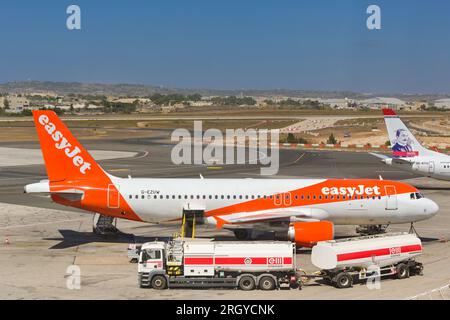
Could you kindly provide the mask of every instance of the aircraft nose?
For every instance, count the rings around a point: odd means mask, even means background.
[[[439,208],[438,204],[434,202],[434,201],[430,199],[426,199],[427,201],[425,209],[427,214],[430,216],[432,216],[436,215],[439,210]]]

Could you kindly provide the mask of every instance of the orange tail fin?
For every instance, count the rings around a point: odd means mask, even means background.
[[[93,158],[84,148],[54,112],[45,110],[33,111],[34,120],[39,139],[48,177],[50,181],[77,180],[94,179],[105,175],[103,169],[97,164]]]

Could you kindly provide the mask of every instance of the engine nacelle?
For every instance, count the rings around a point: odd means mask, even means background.
[[[288,234],[288,239],[296,243],[298,246],[312,248],[317,242],[321,241],[332,240],[334,237],[334,226],[332,222],[326,221],[320,221],[316,222],[299,222],[291,223],[289,227]]]

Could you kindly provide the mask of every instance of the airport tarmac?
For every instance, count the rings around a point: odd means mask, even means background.
[[[32,196],[23,194],[23,185],[46,178],[44,165],[0,166],[0,299],[284,299],[407,299],[450,284],[450,245],[447,241],[450,237],[450,185],[439,183],[439,188],[430,188],[433,183],[409,173],[396,170],[383,164],[375,157],[365,153],[329,151],[306,151],[299,149],[280,150],[280,169],[277,178],[327,177],[346,178],[377,178],[381,175],[385,179],[410,180],[428,186],[422,192],[440,205],[440,213],[431,219],[414,225],[424,242],[424,253],[419,260],[424,263],[424,275],[402,280],[384,279],[379,290],[369,290],[364,283],[342,291],[315,281],[308,283],[303,290],[258,291],[246,292],[226,289],[192,290],[182,289],[159,291],[137,288],[137,265],[128,262],[126,254],[128,243],[167,238],[179,230],[179,225],[152,225],[122,220],[118,221],[118,228],[129,235],[113,239],[105,239],[92,234],[92,215],[51,203],[48,198]],[[202,165],[173,165],[170,160],[171,145],[155,138],[116,140],[83,142],[88,149],[137,153],[134,157],[102,160],[101,165],[110,173],[118,176],[149,177],[195,177],[201,174],[205,177],[265,178],[259,175],[259,165],[211,166]],[[78,290],[67,289],[67,268],[72,265],[80,266],[82,287]],[[234,239],[231,232],[203,226],[197,230],[200,237],[212,237],[222,240]],[[298,265],[310,272],[317,270],[310,263],[309,250],[300,250],[297,256]],[[38,149],[36,142],[5,144],[0,147]],[[337,226],[337,236],[350,236],[355,235],[353,226]],[[422,295],[419,299],[437,298],[449,298],[448,290]],[[409,225],[390,226],[389,231],[409,231]]]

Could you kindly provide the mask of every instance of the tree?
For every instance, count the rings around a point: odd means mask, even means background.
[[[5,95],[4,99],[4,103],[3,101],[4,107],[5,109],[9,109],[10,105],[9,101]]]
[[[327,141],[327,144],[337,144],[337,141],[333,134],[334,133],[331,133]]]
[[[286,140],[288,144],[289,143],[296,143],[297,141],[297,140],[293,134],[291,133],[289,133]]]

